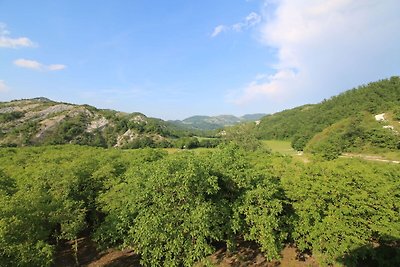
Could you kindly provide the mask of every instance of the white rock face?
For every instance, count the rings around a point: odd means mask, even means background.
[[[129,129],[122,135],[117,137],[117,143],[113,146],[115,147],[119,147],[123,145],[124,143],[129,142],[138,137],[136,136],[139,136],[130,129]]]
[[[15,111],[19,111],[19,109],[14,107],[4,107],[6,108],[2,108],[0,109],[0,113],[10,113]]]
[[[383,126],[383,128],[388,129],[394,130],[394,127],[391,125],[385,125],[387,126]]]
[[[48,130],[54,127],[62,121],[65,117],[65,115],[59,115],[61,116],[57,116],[47,119],[46,119],[40,122],[40,126],[39,131],[36,135],[35,137],[37,138],[41,138],[47,130]]]
[[[5,107],[0,109],[0,113],[9,113],[17,111],[27,111],[35,108],[40,105],[38,104],[29,104],[31,105],[21,106],[13,106]]]
[[[379,114],[375,115],[376,122],[377,121],[385,121],[385,116],[384,118],[385,113],[381,113],[383,114]]]
[[[47,116],[51,114],[61,112],[66,110],[70,110],[74,108],[74,106],[65,104],[59,104],[57,105],[51,106],[48,108],[44,110],[40,111],[38,115],[42,117]]]
[[[134,117],[130,120],[133,121],[136,123],[140,123],[142,122],[146,124],[147,124],[146,118],[141,115],[138,115]]]
[[[89,132],[91,132],[97,129],[101,129],[105,127],[108,123],[108,120],[106,118],[102,117],[101,118],[97,120],[91,121],[91,122],[90,126],[89,124],[86,131]]]

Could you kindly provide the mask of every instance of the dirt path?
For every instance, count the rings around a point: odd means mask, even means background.
[[[261,252],[254,243],[245,242],[240,245],[235,253],[228,253],[225,248],[220,249],[213,253],[209,258],[214,265],[218,267],[227,267],[231,266],[238,267],[275,267],[279,266],[286,267],[319,267],[314,258],[310,256],[298,253],[294,247],[288,245],[282,250],[281,254],[281,258],[282,259],[268,262]]]
[[[348,158],[360,158],[366,160],[373,161],[390,163],[399,164],[400,162],[400,161],[395,160],[391,160],[385,159],[380,156],[372,155],[358,154],[348,153],[344,153],[339,157]]]
[[[281,252],[282,257],[280,261],[276,261],[268,262],[255,244],[250,242],[241,242],[238,246],[236,253],[228,253],[224,245],[207,258],[214,266],[223,267],[233,266],[238,267],[252,266],[253,267],[275,267],[279,266],[288,267],[307,267],[317,267],[318,265],[313,257],[307,255],[299,254],[295,248],[287,245]],[[56,256],[54,266],[71,267],[81,266],[90,267],[140,267],[140,257],[131,250],[123,250],[111,249],[101,252],[97,251],[95,243],[88,238],[85,237],[78,239],[78,259],[79,265],[76,264],[72,247],[72,242],[65,242],[59,247]],[[202,267],[202,264],[196,264],[195,267]]]
[[[96,248],[95,243],[86,237],[82,238],[78,239],[78,266],[93,267],[107,266],[108,267],[120,267],[141,266],[139,263],[140,257],[131,250],[125,250],[109,249],[105,251],[99,252]],[[77,266],[72,247],[72,242],[70,241],[64,243],[59,247],[55,258],[54,267],[75,267]]]

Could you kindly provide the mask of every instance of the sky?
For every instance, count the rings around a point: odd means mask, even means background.
[[[349,89],[371,82],[400,75],[400,0],[168,0],[116,0],[110,1],[80,0],[0,0],[0,101],[44,96],[53,100],[77,104],[88,104],[96,107],[128,112],[141,112],[148,116],[169,120],[180,119],[195,115],[213,115],[230,114],[238,116],[251,113],[272,113],[308,103],[316,103]]]

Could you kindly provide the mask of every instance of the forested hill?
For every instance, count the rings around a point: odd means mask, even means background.
[[[194,116],[187,118],[183,120],[170,121],[170,122],[182,127],[189,129],[206,130],[211,130],[220,129],[225,127],[234,125],[246,122],[256,121],[266,115],[262,113],[255,114],[247,114],[243,116],[238,117],[231,115],[207,116]]]
[[[9,102],[0,102],[0,146],[15,146],[61,144],[79,144],[104,147],[127,147],[131,148],[144,147],[169,147],[176,138],[194,135],[193,132],[156,118],[151,118],[139,113],[125,113],[112,110],[103,110],[87,105],[77,105],[52,101],[46,98],[41,97],[32,99],[16,100]]]
[[[339,121],[356,115],[361,112],[367,112],[373,114],[378,114],[386,112],[398,112],[400,105],[400,77],[391,77],[391,78],[375,82],[347,91],[322,102],[318,104],[301,106],[293,109],[287,110],[266,116],[262,120],[257,129],[257,133],[260,138],[269,139],[293,139],[297,140],[301,143],[300,148],[304,147],[307,142],[317,133],[320,132],[329,126]]]

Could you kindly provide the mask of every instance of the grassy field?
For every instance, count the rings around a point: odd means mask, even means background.
[[[294,155],[298,155],[298,152],[291,147],[291,143],[290,141],[274,140],[262,140],[263,144],[268,148],[269,148],[274,152],[282,153],[282,154],[294,156]]]
[[[275,140],[263,140],[262,142],[266,148],[268,148],[272,150],[272,152],[282,153],[283,154],[293,156],[299,156],[298,152],[294,150],[291,146],[291,142],[289,141]],[[170,154],[176,153],[184,150],[176,148],[168,148],[164,149],[166,151]],[[201,153],[203,152],[212,150],[212,148],[195,148],[197,149],[193,149],[190,151],[194,151],[197,153]]]

